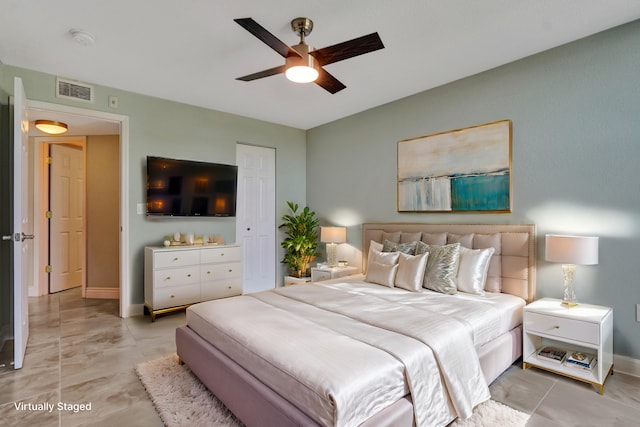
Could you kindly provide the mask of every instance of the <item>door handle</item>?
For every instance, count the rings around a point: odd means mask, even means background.
[[[20,241],[28,240],[32,240],[34,239],[34,235],[32,234],[28,235],[23,232],[22,231]],[[16,236],[17,238],[17,235]]]
[[[13,236],[11,235],[3,235],[2,238],[3,241],[8,241],[13,239]]]

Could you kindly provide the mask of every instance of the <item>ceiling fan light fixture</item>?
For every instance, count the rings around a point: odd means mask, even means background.
[[[291,81],[298,83],[309,83],[315,81],[318,77],[319,73],[315,68],[307,66],[295,66],[288,68],[285,74],[287,78]]]
[[[59,122],[51,120],[35,120],[35,127],[39,130],[45,133],[52,135],[58,135],[67,132],[68,128],[67,123]]]
[[[286,58],[286,69],[285,76],[291,81],[298,83],[309,83],[315,81],[319,75],[318,66],[315,60],[315,58],[308,53],[309,49],[308,45],[302,43],[291,47],[301,55],[299,56],[295,56],[293,55]]]

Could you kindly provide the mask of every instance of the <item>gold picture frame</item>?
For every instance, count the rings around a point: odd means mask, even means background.
[[[502,120],[491,123],[404,140],[398,142],[397,207],[398,212],[477,212],[510,213],[512,208],[511,168],[512,150],[512,120]]]

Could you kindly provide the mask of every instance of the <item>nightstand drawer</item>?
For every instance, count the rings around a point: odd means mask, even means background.
[[[329,271],[323,271],[318,269],[313,269],[315,270],[312,270],[312,282],[328,280],[332,278],[332,273]]]
[[[600,344],[599,324],[576,320],[569,319],[530,312],[526,312],[525,317],[525,328],[529,331],[536,332],[549,335],[549,336],[579,341],[596,345]]]

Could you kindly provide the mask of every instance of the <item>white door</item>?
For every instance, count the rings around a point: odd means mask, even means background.
[[[243,251],[243,293],[257,292],[275,287],[276,279],[276,246],[275,191],[275,149],[238,144],[236,144],[236,162],[238,166],[238,191],[236,225],[236,241],[242,245]]]
[[[51,271],[49,279],[49,292],[53,293],[82,285],[84,258],[83,210],[84,191],[84,155],[82,147],[59,144],[52,144],[50,148],[51,163],[50,168],[50,200],[49,204],[51,213],[50,228],[50,259]]]
[[[14,320],[14,369],[20,369],[23,364],[29,333],[28,309],[29,261],[33,257],[32,226],[29,218],[28,179],[28,139],[29,123],[27,109],[27,101],[21,78],[15,77],[14,82],[14,90],[13,129],[14,133],[13,176],[13,258]]]

